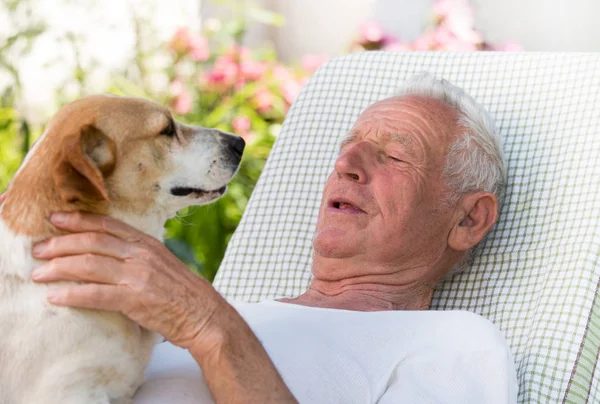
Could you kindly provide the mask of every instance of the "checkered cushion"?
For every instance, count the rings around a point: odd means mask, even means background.
[[[520,382],[519,401],[529,403],[600,402],[600,371],[595,373],[600,344],[599,254],[600,250],[600,55],[580,54],[370,52],[337,58],[322,67],[303,90],[290,112],[240,224],[230,244],[214,285],[226,296],[249,301],[300,294],[310,282],[311,240],[316,221],[322,187],[333,165],[339,142],[362,110],[373,102],[389,96],[411,75],[423,71],[445,78],[469,92],[491,112],[504,139],[509,173],[509,186],[499,221],[477,255],[471,268],[440,284],[435,293],[432,309],[463,309],[478,313],[490,319],[502,329],[514,353]]]

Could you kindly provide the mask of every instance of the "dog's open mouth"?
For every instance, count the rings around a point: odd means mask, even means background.
[[[200,188],[186,187],[175,187],[171,189],[171,194],[175,196],[187,197],[191,197],[198,198],[208,196],[219,196],[224,194],[227,189],[226,185],[222,187],[215,190],[205,190]]]

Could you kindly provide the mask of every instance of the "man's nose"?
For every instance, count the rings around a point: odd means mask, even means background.
[[[334,169],[340,177],[361,183],[366,183],[368,180],[368,172],[367,167],[368,161],[369,145],[364,142],[360,142],[349,147],[338,157],[334,165]]]

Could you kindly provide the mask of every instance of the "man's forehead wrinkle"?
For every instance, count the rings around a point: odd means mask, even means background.
[[[402,121],[401,115],[406,114],[416,118],[423,122],[428,126],[441,120],[449,120],[458,123],[458,113],[456,109],[439,100],[410,96],[412,97],[397,97],[382,101],[366,109],[364,114],[368,113],[373,119],[395,120]]]

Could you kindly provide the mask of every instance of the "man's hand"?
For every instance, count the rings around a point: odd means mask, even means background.
[[[72,281],[85,282],[81,284],[49,289],[48,299],[52,304],[121,312],[144,327],[156,331],[174,344],[188,349],[202,339],[202,331],[208,329],[207,324],[224,301],[208,282],[193,273],[182,263],[159,241],[121,222],[106,216],[79,213],[69,214],[54,214],[50,220],[59,228],[74,233],[52,238],[36,245],[33,251],[35,257],[50,261],[34,271],[32,277],[37,282]]]
[[[48,300],[53,304],[105,310],[119,311],[146,328],[156,331],[173,343],[189,350],[198,363],[216,402],[238,403],[249,402],[272,403],[292,403],[296,402],[259,341],[241,316],[218,293],[209,283],[194,274],[159,241],[119,221],[106,216],[78,213],[52,215],[51,220],[57,227],[73,233],[62,236],[57,236],[36,245],[33,252],[36,257],[50,261],[34,271],[31,277],[38,282],[50,282],[62,280],[84,282],[78,285],[63,286],[49,290]]]

